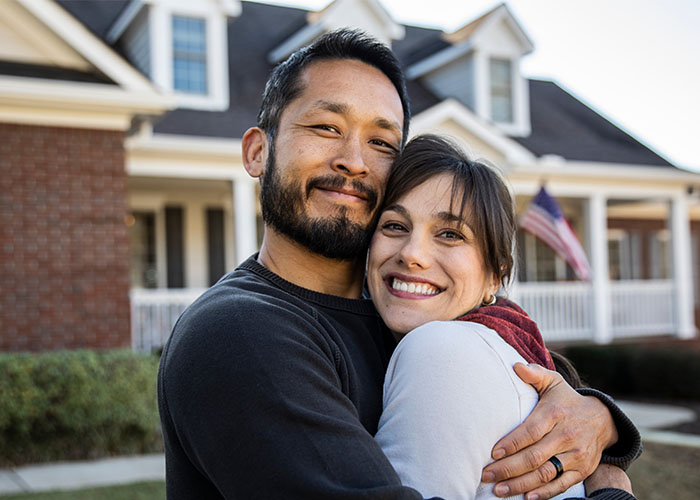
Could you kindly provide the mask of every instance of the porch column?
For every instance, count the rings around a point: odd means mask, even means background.
[[[590,240],[591,244],[590,249],[592,271],[594,328],[593,335],[594,342],[601,344],[610,343],[613,338],[612,326],[611,293],[609,278],[609,270],[607,240],[607,221],[606,198],[600,194],[593,194],[588,201],[588,219]]]
[[[255,190],[256,180],[248,177],[237,177],[232,180],[233,190],[234,225],[235,229],[234,239],[235,243],[235,261],[238,265],[252,254],[258,250],[257,245],[257,234],[256,213]]]
[[[692,279],[692,265],[690,235],[690,224],[688,214],[687,196],[683,193],[678,195],[671,200],[671,205],[669,226],[671,230],[672,240],[672,265],[674,285],[674,294],[677,334],[678,338],[692,338],[695,334],[693,305],[694,301]]]

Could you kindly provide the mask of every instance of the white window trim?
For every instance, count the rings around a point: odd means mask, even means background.
[[[154,83],[160,88],[173,94],[178,107],[203,110],[218,111],[227,109],[229,105],[227,18],[220,12],[209,8],[203,3],[193,2],[192,6],[159,4],[152,4],[150,30],[151,28],[152,69]],[[207,94],[201,95],[177,91],[173,87],[173,55],[172,22],[173,16],[195,17],[205,20],[207,52]]]
[[[509,136],[522,137],[528,136],[531,132],[529,108],[529,93],[527,79],[521,75],[520,58],[511,54],[491,53],[476,49],[474,59],[476,80],[475,85],[477,115],[490,121],[498,128]],[[499,122],[493,122],[491,110],[490,59],[507,60],[511,62],[511,66],[513,109],[513,122],[509,123]]]

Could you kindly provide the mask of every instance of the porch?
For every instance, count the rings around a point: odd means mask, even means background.
[[[673,280],[623,280],[609,282],[608,307],[602,307],[603,313],[608,315],[606,319],[596,318],[596,303],[593,286],[589,283],[573,282],[539,282],[515,283],[509,296],[521,305],[539,325],[545,340],[550,343],[584,342],[607,343],[617,340],[662,335],[681,335],[678,326],[678,312],[675,306]],[[166,342],[174,325],[182,311],[206,289],[194,288],[190,289],[132,289],[131,297],[132,348],[141,352],[151,352],[160,349]],[[601,329],[595,325],[608,325]]]

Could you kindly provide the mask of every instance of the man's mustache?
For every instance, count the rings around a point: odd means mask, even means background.
[[[308,197],[312,189],[316,188],[327,189],[341,189],[349,185],[350,188],[360,193],[366,197],[368,209],[370,212],[376,207],[378,199],[378,193],[374,189],[363,184],[360,180],[356,179],[351,181],[339,175],[327,175],[309,179],[306,186],[306,196]]]

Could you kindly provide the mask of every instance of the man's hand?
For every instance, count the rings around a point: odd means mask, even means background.
[[[617,441],[617,432],[609,411],[596,397],[581,396],[568,385],[559,374],[534,364],[526,365],[518,363],[514,368],[519,377],[537,390],[540,400],[533,411],[523,423],[493,446],[492,457],[497,460],[485,468],[481,477],[484,482],[498,482],[493,490],[496,495],[502,497],[528,492],[526,500],[541,500],[551,498],[588,477],[598,466],[603,451]],[[556,468],[548,459],[554,455],[562,462],[564,473],[556,479]]]
[[[607,464],[600,464],[596,469],[593,474],[588,477],[584,482],[584,484],[587,495],[599,489],[606,488],[616,488],[624,490],[633,495],[631,481],[625,472],[621,469],[615,466]]]

